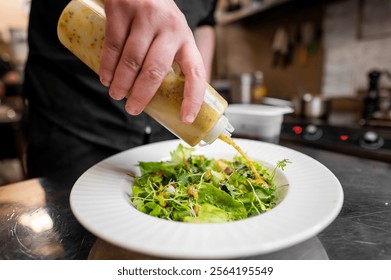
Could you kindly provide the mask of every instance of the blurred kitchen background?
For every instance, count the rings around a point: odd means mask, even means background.
[[[391,112],[390,108],[391,76],[391,0],[230,0],[219,0],[216,16],[218,22],[216,28],[216,49],[212,85],[231,103],[246,103],[293,108],[294,113],[285,115],[281,130],[280,142],[288,141],[299,142],[322,149],[391,162]],[[23,135],[23,122],[28,105],[20,95],[20,88],[23,82],[23,69],[28,50],[26,33],[30,0],[0,0],[0,55],[1,61],[0,84],[0,185],[24,179],[24,155],[26,144]],[[236,136],[258,139],[257,135],[242,133]]]
[[[24,138],[23,129],[23,121],[26,114],[26,106],[21,95],[21,88],[23,81],[23,71],[28,52],[27,39],[28,13],[29,15],[30,0],[0,0],[0,185],[19,181],[25,179],[25,171],[24,166],[26,142]]]
[[[391,69],[391,52],[389,51],[391,42],[391,0],[330,0],[326,1],[274,0],[222,0],[217,15],[220,23],[217,28],[216,78],[228,78],[245,73],[253,73],[258,70],[262,70],[269,95],[273,97],[290,99],[294,95],[301,91],[324,94],[328,97],[356,97],[360,91],[366,91],[368,86],[367,73],[374,68],[384,70]],[[381,87],[391,87],[391,79],[381,79]],[[238,3],[238,10],[230,12],[234,3]]]

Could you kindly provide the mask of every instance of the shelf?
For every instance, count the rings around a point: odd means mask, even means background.
[[[221,11],[217,11],[216,14],[216,19],[218,24],[222,25],[231,23],[239,20],[253,15],[267,10],[276,6],[292,1],[293,0],[264,0],[261,2],[254,2],[251,4],[244,6],[239,10],[230,12]]]

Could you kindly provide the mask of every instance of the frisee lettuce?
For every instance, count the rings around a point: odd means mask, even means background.
[[[141,176],[135,177],[130,198],[134,206],[140,211],[153,216],[170,220],[194,223],[220,223],[238,220],[269,211],[277,204],[276,187],[274,181],[277,167],[283,169],[290,160],[285,159],[278,162],[276,168],[271,172],[264,167],[259,162],[253,161],[254,166],[268,186],[258,182],[244,159],[240,156],[235,156],[232,160],[207,158],[206,156],[193,154],[194,148],[186,147],[180,144],[171,154],[171,160],[159,162],[139,162]]]

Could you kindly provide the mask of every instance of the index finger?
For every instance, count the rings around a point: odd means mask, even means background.
[[[185,77],[184,93],[184,97],[181,108],[181,119],[183,123],[191,124],[195,119],[200,109],[204,99],[206,84],[206,77],[205,70],[201,56],[196,46],[186,45],[178,52],[175,60],[180,67]]]
[[[128,37],[130,24],[133,18],[129,13],[125,13],[117,12],[124,8],[117,5],[112,1],[107,1],[105,5],[106,17],[107,17],[106,22],[105,38],[101,53],[101,61],[100,65],[99,74],[102,84],[106,86],[110,86],[114,76],[115,70],[120,59],[123,48]]]

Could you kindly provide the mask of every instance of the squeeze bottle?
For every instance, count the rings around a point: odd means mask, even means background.
[[[192,124],[184,124],[180,119],[180,110],[183,99],[183,92],[185,79],[179,68],[173,65],[172,70],[167,74],[157,92],[144,110],[149,115],[177,136],[193,147],[198,144],[205,145],[213,142],[222,135],[231,136],[233,129],[227,118],[223,115],[228,105],[227,101],[220,95],[207,83],[206,87],[204,101],[198,114],[195,120]],[[103,0],[72,0],[63,10],[58,22],[57,31],[60,42],[75,55],[95,72],[98,73],[100,62],[100,56],[105,36],[105,28],[106,18]]]

